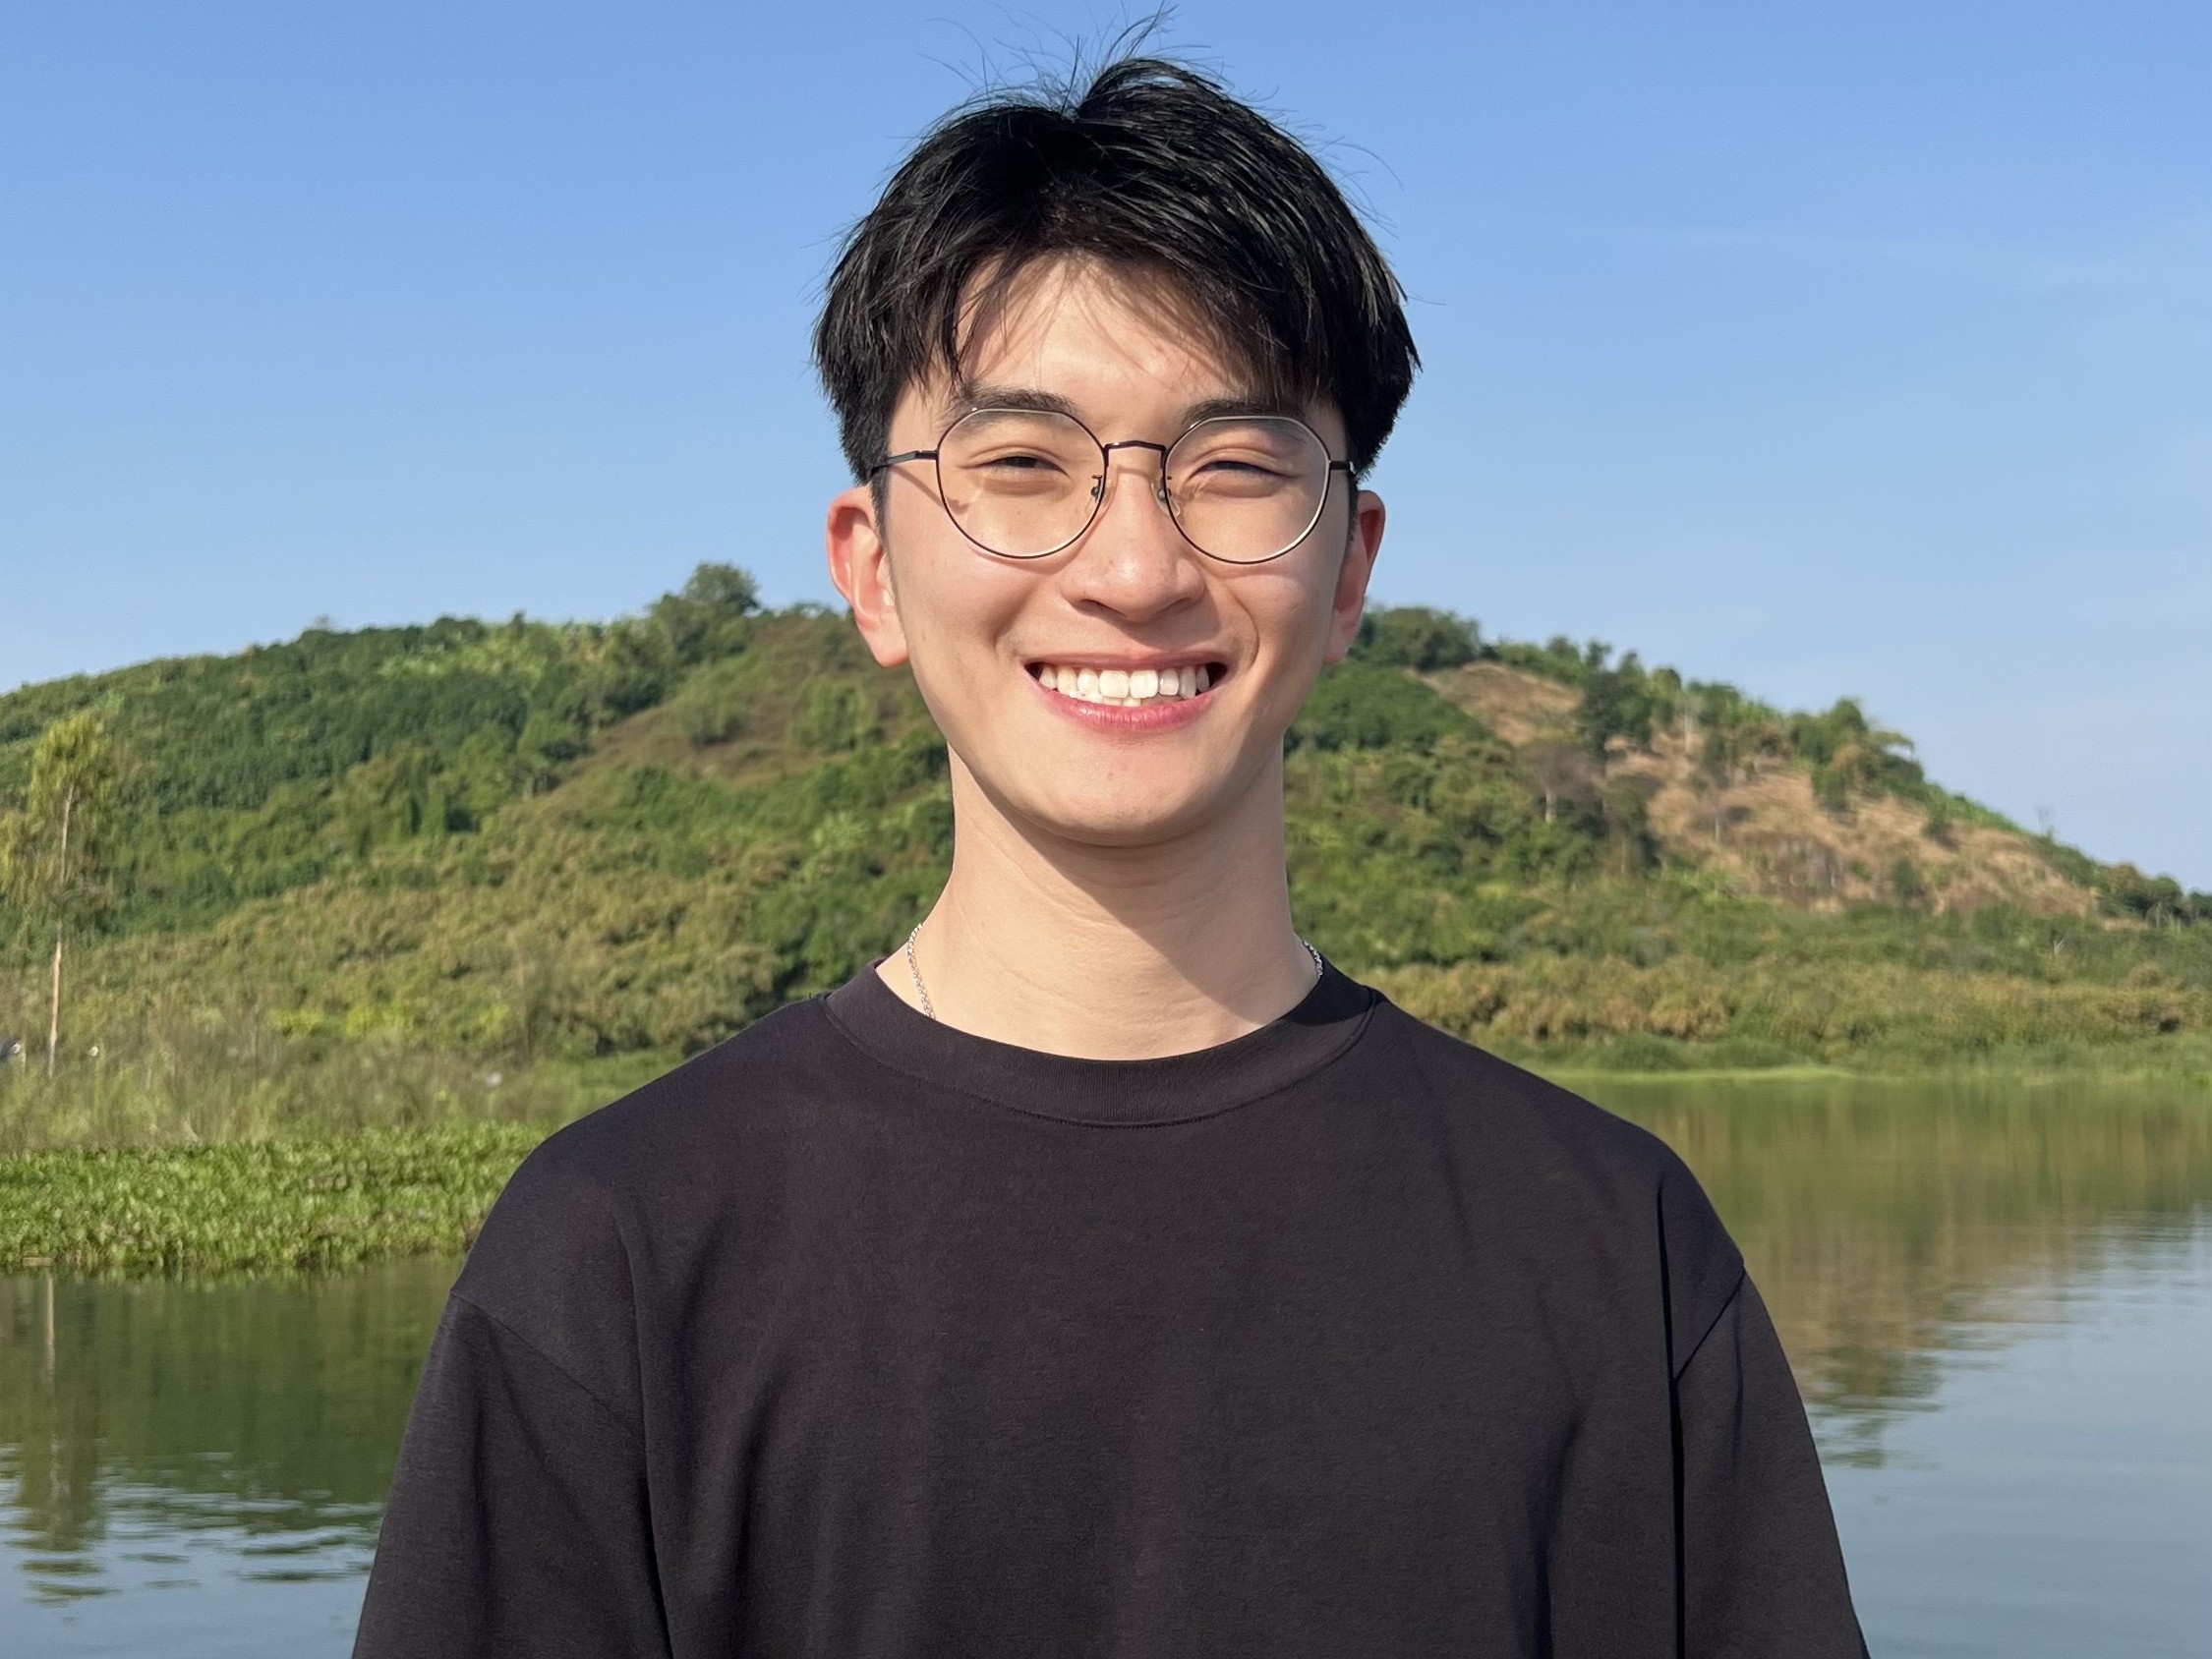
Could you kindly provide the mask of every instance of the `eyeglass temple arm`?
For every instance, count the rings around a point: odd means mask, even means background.
[[[912,450],[888,456],[871,466],[867,471],[870,478],[894,465],[920,460],[937,460],[941,451],[933,448]]]

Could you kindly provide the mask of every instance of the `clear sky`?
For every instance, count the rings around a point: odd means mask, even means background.
[[[1915,738],[1934,776],[2068,840],[2212,886],[2212,7],[2189,3],[1872,0],[1853,6],[1187,1],[1160,38],[1307,134],[1368,208],[1407,286],[1426,369],[1375,481],[1394,507],[1379,595],[1472,612],[1494,634],[1594,636],[1794,707],[1851,694]],[[348,626],[455,613],[606,616],[640,606],[706,558],[752,567],[772,600],[824,599],[819,513],[844,477],[805,357],[806,328],[837,241],[913,135],[980,81],[1108,34],[1132,14],[1107,5],[570,3],[0,0],[0,685],[292,635],[319,615]]]

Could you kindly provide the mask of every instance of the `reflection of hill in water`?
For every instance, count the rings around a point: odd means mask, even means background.
[[[1737,1081],[1632,1085],[1610,1080],[1593,1091],[1683,1151],[1736,1233],[1781,1328],[1833,1457],[1878,1459],[1882,1423],[1935,1394],[1943,1354],[2049,1317],[2051,1292],[2151,1252],[2212,1199],[2212,1098],[2078,1088]],[[371,1541],[415,1377],[451,1271],[439,1263],[404,1263],[319,1283],[79,1285],[0,1280],[0,1533],[46,1597],[90,1590],[118,1532],[232,1526],[278,1545],[314,1537],[356,1550]]]
[[[84,1559],[117,1525],[183,1533],[220,1525],[278,1541],[310,1535],[354,1547],[372,1542],[415,1378],[452,1272],[446,1264],[408,1262],[322,1282],[265,1282],[204,1286],[78,1284],[23,1279],[0,1281],[0,1502],[7,1543],[27,1556],[41,1592],[67,1594],[85,1574]]]
[[[1944,1352],[2005,1341],[2006,1328],[2050,1323],[2070,1287],[2097,1273],[2147,1262],[2212,1199],[2212,1100],[2197,1092],[2077,1084],[1881,1082],[1860,1081],[1594,1083],[1602,1102],[1661,1135],[1693,1166],[1737,1238],[1775,1314],[1831,1456],[1878,1459],[1880,1423],[1935,1394]]]

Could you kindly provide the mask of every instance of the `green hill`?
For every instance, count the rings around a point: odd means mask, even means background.
[[[96,711],[120,758],[101,887],[69,961],[60,1077],[42,1083],[51,933],[23,905],[0,915],[0,1031],[28,1049],[0,1086],[0,1145],[211,1137],[476,1116],[562,1116],[784,1002],[836,985],[895,943],[940,884],[951,844],[944,748],[905,676],[877,671],[844,619],[808,606],[763,613],[742,572],[704,566],[682,592],[611,624],[462,621],[342,633],[27,687],[0,698],[0,810],[24,799],[38,739],[64,717]],[[1925,779],[1904,742],[1848,703],[1796,715],[1592,645],[1491,643],[1449,614],[1401,608],[1373,614],[1350,662],[1326,674],[1290,739],[1292,894],[1301,925],[1330,956],[1450,1029],[1543,1064],[1646,1068],[1818,1062],[1878,1069],[1990,1061],[2204,1070],[2212,1066],[2212,899],[2031,835]]]

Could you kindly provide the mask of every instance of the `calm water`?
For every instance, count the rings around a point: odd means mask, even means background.
[[[1868,1633],[1877,1655],[2042,1659],[2203,1659],[2212,1641],[2212,1099],[2129,1091],[1711,1084],[1598,1088],[1601,1098],[1666,1136],[1695,1166],[1739,1237],[1782,1329],[1811,1404]],[[0,1279],[0,1654],[313,1657],[345,1653],[409,1392],[451,1269],[415,1262],[314,1284],[102,1286]]]

